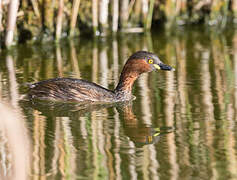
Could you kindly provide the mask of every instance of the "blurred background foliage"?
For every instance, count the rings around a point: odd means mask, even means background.
[[[174,26],[183,26],[201,24],[221,30],[228,26],[228,23],[237,23],[237,0],[70,0],[11,0],[0,0],[0,21],[1,43],[2,48],[4,45],[9,46],[14,43],[23,43],[27,41],[44,41],[53,40],[58,41],[61,37],[78,36],[79,34],[86,35],[103,35],[113,34],[117,32],[143,32],[164,27],[175,30]],[[15,35],[11,39],[11,34]]]

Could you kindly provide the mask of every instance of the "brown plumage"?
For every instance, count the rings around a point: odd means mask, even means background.
[[[58,78],[41,81],[30,85],[29,93],[28,94],[31,99],[36,99],[34,98],[43,99],[53,100],[60,101],[75,101],[80,102],[84,101],[101,102],[109,102],[128,101],[133,98],[132,93],[132,89],[134,82],[139,76],[141,74],[146,72],[150,72],[158,69],[171,71],[175,69],[167,65],[163,64],[155,54],[149,52],[143,51],[138,51],[129,57],[122,71],[119,82],[115,90],[109,90],[102,87],[94,83],[79,79],[67,78]]]

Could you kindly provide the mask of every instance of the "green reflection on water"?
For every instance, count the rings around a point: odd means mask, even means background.
[[[237,36],[234,30],[219,35],[200,29],[179,29],[176,34],[160,31],[145,35],[126,34],[115,37],[84,39],[70,41],[64,40],[61,44],[26,45],[15,48],[9,54],[5,52],[1,53],[0,70],[0,96],[2,101],[7,101],[24,114],[28,127],[32,144],[33,159],[31,169],[31,177],[46,177],[56,179],[77,179],[133,179],[173,179],[212,179],[237,178],[236,138],[237,80]],[[122,67],[128,57],[134,52],[141,49],[155,52],[166,63],[175,67],[176,72],[154,72],[142,75],[134,85],[133,93],[137,98],[130,104],[102,104],[104,105],[66,103],[17,101],[28,90],[23,84],[60,76],[86,79],[95,82],[111,89],[116,87]],[[6,165],[1,160],[1,166]]]

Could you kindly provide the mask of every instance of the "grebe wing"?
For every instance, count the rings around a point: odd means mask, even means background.
[[[89,82],[85,80],[69,78],[54,78],[56,79],[51,79],[38,82],[31,85],[30,84],[29,94],[31,98],[48,99],[68,101],[112,101],[110,100],[115,97],[113,91],[104,88],[92,82]]]

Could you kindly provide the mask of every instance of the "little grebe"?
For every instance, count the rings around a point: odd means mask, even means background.
[[[161,62],[159,58],[154,54],[149,52],[143,51],[138,51],[129,57],[122,71],[119,82],[115,90],[109,90],[102,87],[94,83],[79,79],[67,78],[57,78],[41,81],[30,85],[29,94],[30,99],[38,98],[36,99],[44,99],[60,101],[75,101],[80,102],[84,101],[101,102],[111,102],[128,101],[133,99],[132,92],[132,87],[134,82],[138,77],[141,73],[150,72],[154,70],[164,70],[173,71],[173,68]]]

